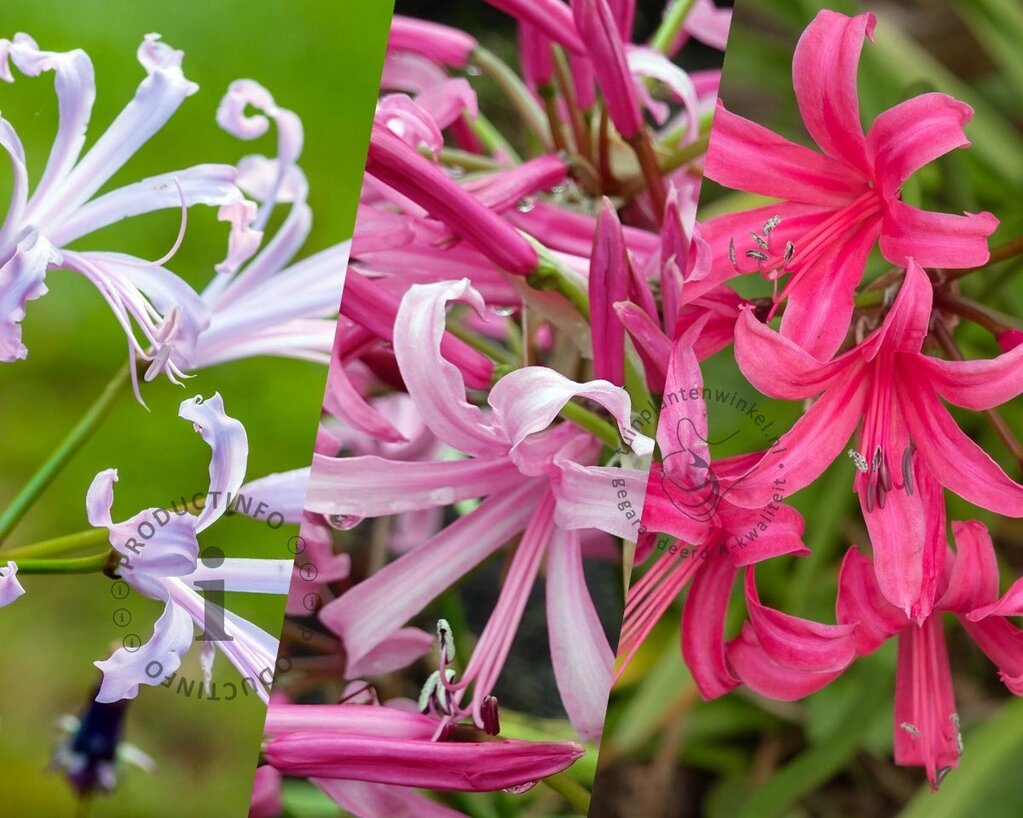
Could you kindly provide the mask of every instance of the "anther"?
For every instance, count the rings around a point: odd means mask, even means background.
[[[728,255],[730,262],[733,267],[737,269],[736,251],[735,246],[734,239],[729,239]]]
[[[912,448],[908,446],[903,455],[902,462],[902,466],[903,484],[906,491],[909,496],[913,495],[914,488],[912,466]]]
[[[792,241],[787,241],[784,249],[783,256],[783,263],[787,264],[787,263],[791,261],[794,255],[795,249],[794,245]]]
[[[854,449],[849,448],[848,454],[853,461],[858,471],[865,474],[869,468],[868,464],[864,456]]]
[[[755,232],[751,232],[750,236],[761,249],[766,251],[769,247],[769,243],[767,239],[763,236]]]
[[[750,249],[745,252],[745,256],[748,258],[751,258],[761,262],[766,262],[768,258],[767,254],[759,250]]]
[[[914,725],[911,723],[904,721],[899,725],[901,729],[915,737],[919,737],[921,734],[920,730]]]
[[[500,731],[499,711],[497,698],[491,695],[484,697],[481,708],[481,713],[484,731],[490,735],[498,735]]]
[[[452,630],[447,620],[442,618],[437,621],[437,634],[440,650],[445,663],[449,663],[453,661],[455,657],[455,644]]]
[[[762,229],[765,236],[770,234],[781,222],[781,216],[775,215],[768,219],[764,224]]]

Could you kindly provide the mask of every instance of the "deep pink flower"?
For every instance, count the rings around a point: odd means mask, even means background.
[[[821,396],[771,451],[732,487],[728,497],[736,504],[757,506],[773,493],[772,481],[783,476],[786,496],[813,482],[844,448],[858,423],[860,428],[855,485],[873,545],[879,585],[890,602],[921,623],[930,613],[941,577],[945,545],[929,534],[944,504],[940,494],[921,491],[921,482],[930,478],[978,506],[1013,517],[1023,517],[1023,487],[1010,479],[995,461],[960,429],[940,399],[975,411],[995,407],[1023,392],[1023,347],[990,360],[948,361],[921,354],[930,321],[933,293],[927,274],[910,258],[903,285],[883,324],[860,345],[827,364],[758,321],[746,309],[736,327],[736,356],[740,369],[757,389],[772,397],[793,400]]]
[[[463,31],[445,25],[395,14],[392,18],[388,41],[388,49],[400,52],[406,52],[420,55],[430,60],[461,69],[466,68],[471,54],[478,44],[475,38]]]
[[[939,538],[947,556],[934,610],[919,623],[907,620],[904,612],[888,603],[877,583],[875,566],[854,547],[848,550],[841,569],[836,609],[837,625],[825,625],[790,616],[760,605],[752,582],[747,585],[747,602],[760,610],[726,651],[731,669],[752,689],[771,698],[792,699],[807,695],[831,682],[857,656],[869,654],[891,637],[899,638],[894,724],[896,764],[925,767],[930,784],[935,790],[949,770],[957,766],[963,749],[941,613],[953,612],[983,652],[998,666],[1000,678],[1014,695],[1023,695],[1023,633],[1008,620],[1023,613],[1023,581],[1017,581],[1000,599],[997,560],[987,527],[976,521],[952,522],[956,551],[947,548],[943,519]]]
[[[758,271],[771,281],[790,275],[776,300],[787,299],[781,332],[820,360],[835,354],[846,335],[853,306],[853,292],[863,273],[867,255],[878,239],[885,259],[902,267],[911,256],[923,267],[964,268],[983,264],[988,258],[987,238],[999,223],[990,213],[951,215],[922,211],[901,201],[900,187],[915,171],[951,150],[969,144],[962,127],[972,118],[972,108],[944,94],[930,93],[912,98],[880,114],[865,135],[860,121],[856,75],[862,40],[872,35],[875,19],[871,13],[852,17],[824,9],[802,34],[793,59],[793,84],[804,123],[823,153],[815,153],[719,106],[706,162],[706,175],[724,186],[780,199],[779,203],[712,220],[707,226],[714,247],[718,277],[726,278],[734,271],[725,248],[734,239],[738,244],[737,268],[745,272]],[[762,237],[754,244],[747,242],[751,232]]]

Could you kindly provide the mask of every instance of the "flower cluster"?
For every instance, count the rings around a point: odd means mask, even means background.
[[[581,743],[600,739],[615,652],[604,627],[618,628],[614,611],[601,611],[587,583],[587,564],[621,562],[620,543],[637,539],[653,439],[649,389],[663,389],[671,338],[682,326],[707,325],[707,344],[727,344],[724,328],[738,316],[739,299],[720,287],[689,296],[685,282],[709,274],[707,245],[691,231],[720,71],[685,72],[672,58],[693,37],[723,48],[730,15],[707,2],[668,5],[660,28],[645,46],[631,43],[636,3],[599,0],[492,3],[516,18],[521,76],[465,31],[400,16],[394,17],[374,124],[302,532],[311,568],[293,587],[288,613],[313,614],[293,662],[305,672],[283,677],[270,704],[265,750],[258,801],[273,804],[278,773],[309,778],[349,811],[359,816],[461,814],[414,789],[523,791],[583,756],[584,746],[571,740],[526,741],[504,719],[495,694],[535,587],[542,585],[555,694]],[[464,578],[499,554],[505,567],[480,633],[453,632],[438,612],[437,599],[452,599]],[[498,130],[473,84],[479,74],[494,81],[519,128]],[[335,555],[336,542],[361,547]]]
[[[769,398],[805,401],[800,419],[765,450],[711,463],[706,402],[699,362],[720,345],[706,339],[714,318],[700,318],[675,338],[668,360],[664,407],[656,436],[664,459],[651,472],[643,521],[649,531],[696,547],[702,559],[662,555],[631,588],[623,631],[622,660],[630,657],[689,580],[682,621],[682,653],[701,694],[710,700],[740,686],[788,702],[819,690],[890,638],[899,639],[894,745],[896,764],[922,766],[935,789],[963,752],[941,613],[954,612],[1014,694],[1022,692],[1023,637],[1009,618],[1023,613],[1018,581],[1001,597],[995,549],[985,524],[952,520],[950,547],[945,489],[983,510],[1023,518],[1023,488],[959,426],[943,402],[985,414],[1023,392],[1023,356],[1010,329],[972,313],[1007,352],[990,359],[965,361],[952,333],[960,320],[953,307],[957,277],[989,262],[988,239],[999,223],[991,213],[943,214],[919,209],[902,200],[902,187],[913,173],[949,151],[970,145],[963,130],[973,115],[969,106],[940,92],[913,97],[880,114],[864,133],[858,104],[857,71],[862,45],[874,35],[873,14],[850,17],[828,10],[820,12],[800,38],[793,60],[793,85],[802,120],[820,151],[796,144],[718,105],[706,166],[706,175],[727,188],[771,198],[763,206],[710,219],[696,230],[707,246],[705,272],[686,291],[691,297],[756,275],[771,283],[772,295],[741,304],[729,321],[735,363],[751,384]],[[755,563],[783,555],[806,555],[801,515],[780,501],[816,481],[847,449],[850,484],[858,497],[872,557],[851,547],[839,573],[835,625],[802,619],[762,603],[755,580]],[[746,618],[737,636],[725,638],[730,596],[741,573]],[[864,274],[875,244],[892,269],[877,279]],[[1021,450],[1007,428],[997,423],[1014,456]],[[694,387],[686,402],[673,397]]]

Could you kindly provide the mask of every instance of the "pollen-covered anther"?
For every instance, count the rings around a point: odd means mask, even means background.
[[[437,634],[439,647],[443,660],[446,665],[454,660],[456,652],[455,643],[451,627],[447,620],[442,618],[437,621]]]
[[[484,731],[490,735],[497,736],[500,732],[500,726],[498,701],[495,696],[489,695],[484,698],[481,707],[481,714]]]

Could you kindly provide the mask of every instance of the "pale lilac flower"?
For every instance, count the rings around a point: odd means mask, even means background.
[[[251,243],[251,209],[236,184],[234,167],[205,164],[166,173],[96,196],[98,192],[198,88],[184,76],[181,67],[183,54],[160,42],[157,34],[146,35],[137,55],[147,74],[135,96],[83,156],[82,152],[95,95],[92,63],[83,51],[43,52],[27,34],[18,34],[12,40],[0,39],[0,79],[12,83],[11,63],[29,77],[53,70],[59,110],[59,126],[46,168],[30,196],[24,150],[11,124],[0,118],[0,144],[11,160],[14,179],[11,204],[0,230],[0,361],[9,362],[27,357],[20,326],[27,302],[46,294],[46,272],[59,267],[80,273],[96,286],[127,335],[130,359],[152,360],[151,377],[164,370],[173,381],[185,374],[170,359],[172,351],[190,357],[197,337],[209,321],[207,311],[194,290],[161,265],[174,253],[183,235],[187,209],[198,204],[219,206],[221,219],[232,222],[229,258],[221,269],[230,270],[244,258],[244,248]],[[182,230],[168,255],[154,263],[116,252],[68,249],[76,240],[123,219],[166,208],[182,208]]]
[[[8,561],[6,567],[0,567],[0,608],[9,605],[26,592],[17,578],[17,564],[13,561]]]
[[[88,491],[87,508],[91,524],[108,528],[111,546],[122,556],[118,568],[121,578],[143,594],[166,603],[164,612],[155,624],[153,638],[133,652],[120,647],[109,659],[95,662],[105,675],[96,700],[106,702],[135,697],[141,684],[157,685],[176,672],[185,654],[194,642],[194,625],[210,630],[203,649],[202,664],[207,683],[211,674],[214,645],[223,652],[259,696],[266,700],[266,688],[272,683],[278,644],[276,639],[250,622],[204,599],[196,589],[204,587],[201,583],[222,582],[224,591],[287,594],[292,560],[225,558],[220,555],[208,565],[198,563],[198,534],[220,518],[232,502],[238,501],[238,509],[255,517],[270,516],[274,504],[241,505],[240,497],[246,493],[242,482],[249,449],[243,425],[225,413],[219,394],[207,400],[190,399],[183,402],[178,414],[191,422],[211,449],[210,484],[203,508],[197,516],[188,512],[187,508],[148,509],[119,524],[110,519],[116,469],[99,472]],[[276,478],[285,486],[296,478],[292,474]],[[279,512],[282,524],[288,518]]]

